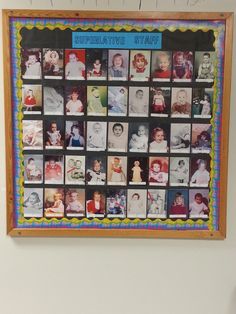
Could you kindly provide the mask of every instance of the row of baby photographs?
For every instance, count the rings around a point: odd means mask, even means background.
[[[211,151],[211,124],[169,123],[163,123],[156,121],[150,123],[122,122],[108,122],[90,121],[86,122],[82,121],[65,121],[61,118],[44,121],[44,130],[42,120],[23,120],[23,149],[26,150],[58,149],[77,150],[98,151],[123,152],[138,152],[143,153],[147,152],[156,153],[191,153],[204,153],[209,154]]]
[[[205,82],[214,82],[216,57],[215,52],[209,51],[173,51],[127,50],[89,49],[57,49],[45,48],[41,49],[35,48],[30,49],[22,49],[21,54],[21,71],[23,79],[56,79],[77,80],[106,80],[117,81],[121,80],[125,81],[129,80],[134,81],[159,81],[190,82],[195,80]]]
[[[97,217],[102,218],[106,217],[111,218],[139,218],[143,219],[148,218],[178,218],[182,219],[191,218],[200,218],[207,219],[209,215],[209,189],[193,189],[187,190],[181,189],[165,190],[151,189],[147,190],[141,189],[109,189],[105,190],[97,189],[88,189],[85,194],[85,189],[39,188],[34,189],[30,188],[24,188],[24,199],[23,206],[25,218],[35,217],[40,218],[44,217],[49,218],[77,217],[80,218],[86,217],[91,218]]]
[[[111,156],[97,155],[99,156],[82,156],[68,155],[64,156],[46,155],[31,155],[24,155],[24,180],[25,184],[56,184],[77,185],[118,185],[122,186],[131,185],[140,185],[167,186],[181,186],[202,187],[208,187],[210,179],[210,157],[207,155],[201,158],[197,156],[189,157],[141,157]]]
[[[22,92],[22,107],[25,115],[34,114],[57,115],[69,115],[80,116],[84,115],[93,116],[119,116],[146,117],[150,116],[155,117],[166,117],[170,116],[173,118],[211,118],[212,114],[213,96],[213,88],[181,88],[159,87],[142,87],[132,86],[128,87],[122,86],[78,86],[74,85],[62,86],[50,86],[34,85],[23,85]]]

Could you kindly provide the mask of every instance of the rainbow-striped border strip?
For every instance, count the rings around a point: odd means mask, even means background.
[[[222,117],[223,75],[225,24],[223,21],[210,21],[156,20],[113,20],[79,19],[25,18],[19,18],[11,17],[10,22],[11,50],[12,98],[13,125],[12,128],[13,135],[14,185],[14,193],[15,223],[17,228],[55,228],[100,229],[136,229],[159,230],[203,230],[218,231],[219,207],[219,185],[220,153],[220,140]],[[31,29],[35,27],[41,30],[47,28],[51,30],[58,28],[62,30],[69,28],[73,30],[79,28],[85,31],[89,29],[95,31],[101,30],[106,31],[114,30],[117,31],[123,30],[128,32],[133,30],[140,31],[144,30],[151,31],[158,29],[158,31],[168,30],[173,32],[178,29],[184,32],[188,30],[195,32],[201,30],[205,32],[210,30],[214,31],[217,62],[215,73],[216,77],[214,85],[213,110],[213,115],[211,120],[212,128],[211,176],[210,191],[210,216],[207,222],[200,219],[196,221],[189,219],[185,222],[180,219],[173,221],[169,219],[163,220],[157,219],[153,220],[147,219],[143,220],[137,219],[112,219],[112,221],[106,218],[102,219],[95,218],[91,220],[86,218],[80,219],[74,218],[70,220],[66,218],[59,219],[55,218],[49,219],[44,218],[36,219],[37,218],[25,219],[23,215],[23,158],[22,131],[21,92],[22,84],[20,62],[21,62],[20,49],[21,36],[20,32],[22,28]]]

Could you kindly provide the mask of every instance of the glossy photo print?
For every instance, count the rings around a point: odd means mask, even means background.
[[[92,121],[88,121],[87,124],[87,150],[90,151],[105,151],[106,149],[107,128],[107,123],[105,122]]]
[[[66,115],[82,116],[84,113],[86,106],[86,87],[84,86],[75,85],[71,86],[71,85],[65,87],[65,107]]]
[[[191,116],[191,109],[192,93],[192,89],[190,88],[172,88],[171,110],[171,117],[174,118],[190,118]]]
[[[44,78],[47,79],[63,79],[64,71],[64,56],[63,49],[45,48],[43,50],[43,70]]]
[[[108,156],[107,163],[107,184],[110,185],[122,185],[122,186],[126,185],[127,181],[127,157],[121,156]]]
[[[133,81],[149,81],[150,79],[150,58],[151,52],[149,51],[139,50],[141,51],[135,50],[131,50],[130,53],[130,80]]]
[[[108,116],[126,116],[127,114],[127,98],[128,92],[127,87],[121,86],[108,86]]]
[[[206,156],[195,156],[191,157],[191,163],[190,182],[190,186],[195,187],[208,187],[210,179],[210,160],[211,162],[210,156],[204,155]]]
[[[41,79],[42,75],[42,70],[41,59],[42,61],[41,49],[37,48],[31,48],[27,49],[21,49],[21,70],[22,78],[25,79],[33,80],[37,80]]]
[[[146,157],[128,157],[128,170],[127,172],[129,185],[145,185],[147,184],[148,176],[148,158]]]
[[[47,218],[60,218],[64,217],[64,212],[65,208],[64,203],[64,189],[60,188],[45,188],[44,193],[44,216]]]
[[[65,212],[67,217],[84,217],[85,215],[85,190],[83,189],[79,189],[75,188],[74,190],[73,188],[69,188],[65,190]]]
[[[108,80],[113,81],[125,81],[128,79],[128,75],[129,55],[129,50],[109,50],[108,53]]]
[[[209,190],[207,189],[190,189],[189,192],[189,217],[192,218],[208,218],[209,216]]]
[[[215,69],[216,57],[216,53],[213,51],[196,51],[195,54],[195,78],[197,82],[213,82],[215,77]]]
[[[171,126],[170,145],[170,152],[173,153],[189,153],[190,151],[191,128],[191,125],[187,123],[179,124],[173,124],[172,122]]]
[[[106,168],[106,157],[102,155],[98,155],[94,156],[87,156],[86,159],[86,181],[88,185],[105,185],[106,181],[106,173],[107,175]]]
[[[66,49],[65,52],[65,79],[68,80],[84,80],[85,78],[85,50],[83,49]]]
[[[23,149],[26,150],[42,150],[43,148],[43,121],[41,120],[24,120],[22,121],[23,133]]]
[[[166,197],[167,191],[165,190],[149,189],[147,193],[147,218],[163,218],[163,219],[167,217],[167,213],[166,206],[167,206],[166,201]]]
[[[44,160],[45,163],[44,168],[44,183],[47,184],[63,184],[64,182],[64,156],[60,155],[45,155]]]
[[[109,122],[108,127],[108,151],[111,152],[127,152],[128,136],[128,123],[122,122]]]
[[[48,149],[63,149],[64,145],[64,122],[62,118],[52,118],[44,121],[44,134],[45,148]]]
[[[127,217],[130,218],[146,218],[147,215],[146,211],[147,207],[147,190],[143,189],[128,189],[127,194],[128,192],[127,199],[128,197],[127,208]]]
[[[169,150],[169,132],[170,134],[169,124],[167,123],[152,122],[149,127],[149,138],[150,142],[149,143],[149,152],[154,153],[167,153]]]
[[[151,72],[151,76],[153,81],[168,82],[170,81],[171,77],[171,67],[172,59],[171,52],[167,51],[152,51],[152,55]]]
[[[66,126],[65,133],[65,145],[68,151],[69,150],[84,150],[85,146],[85,122],[81,121],[78,121],[72,120],[64,122],[66,123],[65,128]]]
[[[129,86],[129,116],[136,117],[147,117],[149,113],[149,88],[147,87],[135,87],[131,86],[130,88]]]
[[[189,209],[188,192],[188,191],[186,188],[185,190],[181,189],[177,189],[173,190],[169,190],[168,193],[168,213],[170,218],[187,218]]]
[[[192,114],[193,118],[195,118],[210,119],[212,115],[213,95],[214,91],[213,92],[213,88],[193,88],[192,110]]]
[[[169,87],[151,87],[150,90],[150,115],[153,117],[168,117],[168,116],[170,112],[170,102],[171,104],[170,98],[170,94],[171,92]]]
[[[85,156],[71,155],[66,155],[65,158],[65,184],[72,185],[84,185],[85,183]]]
[[[43,183],[43,155],[36,155],[30,154],[32,155],[24,155],[24,183],[35,184],[39,184]]]
[[[107,50],[105,49],[87,49],[86,52],[86,62],[87,80],[106,80],[107,78],[107,63],[108,59]]]
[[[107,87],[105,86],[87,86],[87,115],[90,116],[106,116],[107,114]]]
[[[170,186],[188,186],[189,182],[189,158],[184,156],[185,157],[170,157]]]
[[[43,100],[44,114],[47,115],[64,115],[64,90],[63,86],[53,86],[45,85],[43,88]]]
[[[23,205],[24,213],[24,217],[27,218],[35,217],[40,218],[43,216],[43,189],[41,188],[24,188],[24,200]]]
[[[142,123],[134,122],[130,123],[129,124],[129,144],[128,142],[130,152],[147,152],[148,150],[148,143],[149,127],[148,123]]]
[[[212,129],[211,124],[193,124],[192,127],[192,140],[191,138],[192,153],[204,153],[209,154],[211,151],[211,133]]]
[[[148,176],[149,185],[156,186],[166,186],[168,182],[169,159],[168,157],[160,157],[154,156],[156,157],[149,157],[149,178]]]
[[[193,52],[191,51],[174,51],[173,54],[173,63],[172,76],[172,80],[175,82],[190,82],[192,81],[193,71]]]
[[[101,218],[105,216],[106,208],[106,196],[105,191],[98,188],[99,189],[88,189],[86,195],[86,213],[88,218],[92,217],[90,218],[96,217]]]
[[[41,114],[42,112],[42,86],[40,85],[23,85],[22,88],[22,102],[24,115],[31,114]]]
[[[126,190],[122,189],[108,189],[106,193],[107,193],[106,204],[106,209],[107,217],[110,218],[125,218],[126,214],[127,198],[126,194]]]

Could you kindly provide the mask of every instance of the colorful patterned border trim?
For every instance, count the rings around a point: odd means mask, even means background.
[[[221,21],[194,21],[154,20],[150,21],[146,20],[113,20],[57,19],[29,18],[11,18],[10,24],[11,44],[11,51],[12,89],[13,139],[14,165],[14,189],[15,227],[20,228],[46,228],[109,229],[135,229],[158,230],[201,230],[216,231],[220,228],[218,222],[219,216],[219,190],[220,148],[220,141],[222,117],[223,77],[224,44],[225,34],[225,23]],[[34,218],[26,219],[23,216],[23,168],[22,123],[23,115],[21,111],[21,92],[22,82],[20,72],[20,48],[21,36],[20,32],[22,28],[32,29],[34,27],[41,29],[47,28],[51,30],[58,28],[62,30],[69,28],[75,30],[78,28],[85,30],[89,29],[95,31],[101,30],[106,31],[113,30],[117,31],[124,30],[128,32],[133,30],[140,31],[144,29],[147,31],[152,31],[156,29],[160,31],[168,30],[173,32],[178,29],[184,32],[188,30],[195,32],[198,30],[207,31],[211,30],[214,31],[217,62],[215,73],[213,108],[213,115],[211,120],[212,126],[211,178],[210,189],[210,216],[207,222],[200,219],[196,221],[189,219],[185,221],[178,219],[174,221],[170,219],[163,220],[157,219],[153,220],[149,219],[144,220],[127,218],[123,220],[117,218],[110,220],[106,218],[102,219],[95,218],[91,220],[86,218],[80,219],[75,218],[71,219],[64,218],[60,219],[53,218],[49,219],[44,218],[38,219]]]

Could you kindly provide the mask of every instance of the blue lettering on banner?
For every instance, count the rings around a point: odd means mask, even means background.
[[[72,32],[72,48],[98,48],[121,49],[162,49],[162,33],[137,33],[115,32]]]

